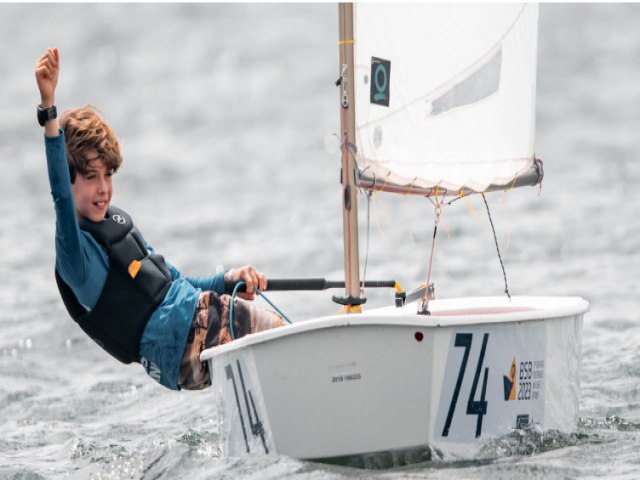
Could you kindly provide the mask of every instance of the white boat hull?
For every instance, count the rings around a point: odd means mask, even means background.
[[[515,298],[511,301],[501,298],[485,298],[431,301],[432,316],[417,315],[415,305],[373,310],[363,314],[334,316],[301,322],[280,329],[254,334],[202,353],[202,359],[208,361],[218,406],[224,453],[229,456],[276,453],[303,459],[321,459],[430,446],[456,455],[471,456],[486,440],[499,437],[519,428],[555,429],[566,432],[575,430],[578,408],[582,318],[589,304],[581,298]]]

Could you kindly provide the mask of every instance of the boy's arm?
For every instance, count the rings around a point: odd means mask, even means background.
[[[166,265],[170,272],[173,280],[182,277],[193,286],[204,291],[213,291],[219,294],[224,294],[224,274],[222,273],[207,277],[191,277],[183,276],[181,272],[172,264],[165,260]],[[152,253],[156,253],[152,246],[145,240],[144,242],[148,251]]]
[[[204,291],[213,291],[219,294],[230,293],[225,291],[225,281],[244,281],[247,286],[247,292],[238,292],[238,296],[246,300],[253,300],[255,296],[254,286],[261,290],[266,290],[267,286],[267,276],[250,265],[246,265],[242,267],[233,269],[226,272],[206,277],[191,277],[183,276],[177,268],[168,262],[166,263],[174,281],[181,276],[193,286]],[[153,247],[144,240],[146,247],[151,253],[155,253]]]
[[[85,248],[77,222],[66,158],[66,149],[64,141],[60,134],[58,118],[45,121],[45,146],[47,158],[48,173],[56,216],[56,263],[64,280],[72,286],[82,285],[86,281],[88,274],[88,261]],[[55,105],[55,91],[57,86],[60,69],[59,53],[57,48],[46,50],[36,63],[35,76],[41,99],[40,107],[47,108]]]
[[[225,293],[224,288],[224,273],[220,273],[209,277],[185,277],[188,282],[195,287],[200,289],[204,291],[213,291],[221,295],[221,294]]]
[[[59,52],[57,48],[49,49],[41,56],[36,65],[35,75],[41,98],[40,106],[43,108],[48,108],[55,105],[55,90],[57,85],[60,67],[59,60]],[[49,137],[54,137],[59,135],[59,124],[57,118],[45,121],[45,135]]]

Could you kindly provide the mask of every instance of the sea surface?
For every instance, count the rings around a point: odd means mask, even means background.
[[[640,478],[640,152],[640,4],[542,4],[540,15],[536,153],[546,163],[543,187],[487,195],[512,295],[579,295],[591,301],[591,311],[585,316],[579,420],[574,434],[515,435],[487,445],[478,457],[465,460],[447,456],[408,466],[393,463],[383,470],[320,464],[279,456],[225,458],[221,453],[213,392],[171,392],[153,382],[138,365],[123,366],[96,347],[67,316],[54,284],[54,216],[47,178],[42,134],[35,117],[39,97],[33,73],[36,60],[47,46],[60,48],[61,72],[56,101],[59,109],[92,104],[100,108],[122,140],[124,165],[115,178],[114,204],[127,208],[153,247],[188,275],[209,275],[217,268],[254,263],[271,277],[320,276],[342,278],[342,226],[338,155],[326,152],[325,139],[339,130],[337,7],[329,4],[0,4],[0,455],[0,479],[311,479],[508,479]],[[501,295],[505,285],[482,199],[475,198],[446,207],[438,236],[433,271],[437,296]],[[374,195],[371,204],[367,278],[395,278],[409,290],[425,280],[434,216],[433,206],[423,199]],[[337,312],[329,293],[272,294],[269,298],[296,321]],[[368,306],[392,303],[392,293],[370,291]],[[368,204],[360,197],[363,262]]]

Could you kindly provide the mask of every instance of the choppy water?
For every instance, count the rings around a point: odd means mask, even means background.
[[[308,479],[375,478],[640,478],[640,323],[637,273],[640,269],[639,147],[640,115],[640,5],[542,5],[540,22],[537,149],[547,171],[543,187],[489,196],[513,294],[583,295],[593,304],[584,326],[580,420],[575,434],[514,435],[489,443],[476,460],[461,460],[433,455],[431,460],[405,467],[404,458],[368,459],[368,467],[395,465],[383,471],[303,462],[284,457],[222,458],[219,448],[212,392],[169,392],[152,382],[139,366],[122,367],[92,344],[66,316],[53,283],[53,218],[40,131],[34,120],[38,96],[32,68],[44,47],[59,46],[63,65],[57,99],[59,109],[91,103],[100,107],[123,140],[125,163],[116,180],[115,204],[127,207],[154,247],[189,275],[210,274],[218,263],[230,266],[252,261],[273,277],[320,275],[339,279],[342,266],[339,161],[324,152],[323,137],[338,130],[336,6],[327,4],[205,5],[25,5],[0,4],[0,219],[0,478],[190,478],[285,478]],[[500,294],[504,285],[481,201],[473,199],[471,211],[460,202],[447,209],[434,266],[439,296]],[[434,210],[423,200],[374,196],[368,278],[396,277],[407,289],[424,280]],[[270,296],[295,320],[336,312],[329,293]],[[370,292],[370,303],[389,302],[389,295]]]

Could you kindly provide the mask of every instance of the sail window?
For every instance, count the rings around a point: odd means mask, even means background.
[[[468,76],[462,80],[456,83],[432,102],[430,115],[438,115],[453,109],[475,103],[499,91],[502,60],[502,49],[500,48],[495,54],[477,68]]]

